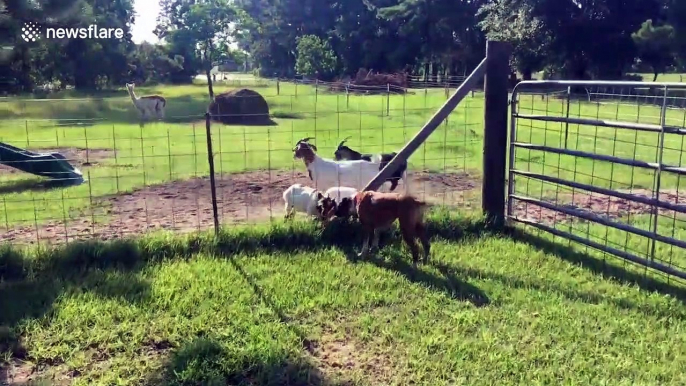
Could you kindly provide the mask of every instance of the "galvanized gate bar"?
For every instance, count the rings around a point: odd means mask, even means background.
[[[627,129],[658,133],[662,133],[662,126],[658,125],[641,123],[621,122],[614,121],[579,118],[570,118],[541,115],[518,114],[514,114],[514,118],[548,122],[567,123],[592,126]],[[665,126],[664,129],[665,133],[674,134],[686,135],[686,129],[670,126]]]
[[[513,91],[511,102],[510,153],[507,210],[507,219],[530,226],[676,277],[686,280],[686,268],[676,261],[672,264],[672,254],[682,254],[686,248],[686,240],[681,240],[676,236],[657,233],[663,217],[661,210],[671,211],[668,218],[676,224],[686,212],[686,206],[680,199],[664,201],[663,173],[672,173],[678,176],[686,176],[686,166],[679,160],[677,165],[666,165],[662,158],[666,155],[668,139],[664,135],[680,135],[679,142],[686,133],[686,122],[667,121],[667,110],[671,100],[686,91],[686,84],[669,82],[659,83],[587,81],[530,81],[520,82]],[[560,172],[561,164],[566,162],[561,156],[608,162],[605,178],[622,178],[622,173],[615,169],[614,165],[623,165],[650,170],[654,172],[650,195],[638,195],[593,185],[593,181],[584,183]],[[571,87],[583,87],[590,98],[595,95],[606,104],[616,105],[617,118],[606,120],[600,118],[600,110],[592,116],[580,108],[584,101],[579,101],[580,109],[572,118],[565,114],[565,109],[548,109],[546,104],[546,113],[519,114],[519,93],[552,96],[559,89],[567,89],[567,114],[569,110]],[[608,237],[607,230],[596,235],[591,235],[590,227],[584,236],[559,229],[553,223],[520,215],[515,203],[524,203],[610,228],[625,232],[627,237],[621,250]],[[649,224],[644,229],[640,229],[621,217],[613,218],[603,216],[592,202],[594,193],[646,205],[649,209],[645,217]],[[596,129],[594,144],[599,140],[609,141],[613,150],[611,155],[602,154],[605,150],[585,151],[584,145],[578,145],[573,150],[567,149],[567,131],[549,129],[548,123],[585,125]],[[531,181],[580,190],[580,194],[591,202],[590,210],[583,210],[565,205],[565,198],[560,202],[552,202],[543,199],[543,186],[540,198],[532,198],[527,186]],[[657,140],[649,145],[634,139],[634,157],[616,156],[613,137],[598,137],[598,128],[613,128],[616,143],[618,130],[633,131],[637,136],[639,132],[648,133]],[[549,163],[544,163],[542,171],[523,166],[516,167],[520,160],[516,156],[517,149],[533,150],[560,155],[557,167],[558,175],[548,172]],[[644,99],[652,107],[660,107],[659,124],[638,123]],[[539,138],[517,138],[518,123],[525,120],[527,129],[544,131],[546,136],[542,143],[537,143]],[[627,96],[637,110],[638,118],[634,117],[627,121],[619,117],[619,107],[628,103]],[[647,251],[643,252],[629,246],[629,234],[641,236],[648,239]],[[638,145],[649,146],[656,150],[650,161],[636,160]],[[526,193],[516,194],[515,185],[528,178]],[[547,133],[551,130],[560,137],[560,144],[548,142]],[[656,90],[648,95],[638,91],[638,87]],[[686,150],[672,147],[669,151],[682,153]],[[635,186],[632,170],[630,186]],[[578,163],[574,160],[575,177]],[[532,125],[537,121],[545,124]],[[677,197],[680,196],[677,183]],[[677,252],[673,247],[683,249]],[[604,238],[603,244],[597,241]],[[658,243],[662,244],[659,252]]]
[[[625,165],[645,168],[655,170],[661,169],[662,171],[666,171],[682,175],[686,175],[686,168],[664,165],[660,169],[660,165],[656,163],[634,160],[617,157],[575,150],[564,149],[547,146],[530,144],[528,143],[515,142],[511,144],[516,147],[549,152],[557,154],[567,155],[596,160],[616,163]]]
[[[463,99],[468,95],[471,90],[484,75],[486,68],[487,58],[484,58],[474,71],[470,75],[456,90],[454,93],[439,109],[419,131],[391,160],[365,187],[362,191],[376,190],[396,171],[401,162],[406,161],[424,142],[433,132],[452,112]]]
[[[624,193],[609,189],[594,186],[544,175],[536,173],[513,169],[510,171],[514,174],[551,183],[563,185],[573,188],[585,190],[590,192],[597,193],[622,199],[647,205],[660,207],[660,208],[686,214],[686,205],[674,204],[668,202],[657,200],[644,196],[636,195],[628,193]]]
[[[620,230],[628,232],[651,239],[657,240],[671,245],[686,249],[686,241],[682,241],[657,234],[628,225],[615,222],[585,211],[559,206],[540,200],[528,197],[525,197],[514,194],[511,198],[524,202],[539,206],[547,209],[559,212],[610,227]]]
[[[651,260],[639,257],[633,254],[586,239],[570,233],[529,220],[513,218],[514,221],[534,227],[557,236],[565,238],[604,252],[606,252],[627,260],[659,271],[686,280],[686,272],[681,271],[670,266]]]

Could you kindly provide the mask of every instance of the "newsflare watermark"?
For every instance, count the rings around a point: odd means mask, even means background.
[[[90,25],[86,27],[71,28],[67,27],[49,27],[44,30],[35,22],[26,22],[22,28],[21,36],[24,41],[29,42],[34,42],[41,39],[44,34],[46,39],[60,39],[69,38],[92,39],[110,39],[114,38],[121,39],[125,36],[122,28],[106,28],[95,25]]]

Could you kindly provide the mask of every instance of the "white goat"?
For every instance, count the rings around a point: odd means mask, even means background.
[[[283,199],[285,203],[285,214],[284,218],[292,217],[297,212],[301,212],[306,214],[309,216],[315,216],[319,215],[317,208],[318,202],[323,196],[321,192],[313,188],[305,186],[301,184],[293,184],[283,192]]]
[[[163,97],[158,95],[154,95],[139,97],[134,92],[135,83],[128,84],[127,82],[126,87],[128,92],[135,106],[139,111],[143,120],[155,116],[160,119],[164,119],[166,103],[166,99]]]
[[[324,194],[325,197],[329,197],[333,199],[339,204],[343,198],[353,198],[357,194],[359,190],[351,187],[339,186],[341,187],[333,187],[327,190]]]
[[[351,187],[361,191],[381,170],[380,156],[375,156],[372,161],[360,160],[356,160],[336,161],[320,157],[316,154],[317,146],[307,143],[311,138],[305,138],[298,141],[294,149],[294,159],[302,159],[308,171],[309,176],[317,189],[325,191],[334,187]],[[387,181],[381,186],[386,188],[379,191],[387,191]]]

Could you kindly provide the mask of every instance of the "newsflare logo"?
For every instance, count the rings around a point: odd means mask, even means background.
[[[102,28],[95,25],[89,25],[88,27],[70,28],[63,27],[55,28],[50,27],[45,30],[45,38],[50,39],[78,38],[83,39],[107,39],[114,38],[121,39],[125,36],[122,28]],[[41,37],[42,32],[40,26],[34,22],[26,22],[22,28],[21,36],[24,41],[29,42],[34,42]]]
[[[39,26],[35,23],[31,22],[27,22],[22,29],[21,37],[27,42],[35,42],[40,36],[40,30]]]

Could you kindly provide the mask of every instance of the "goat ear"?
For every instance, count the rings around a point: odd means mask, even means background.
[[[318,151],[317,146],[313,144],[308,144],[316,151]]]

